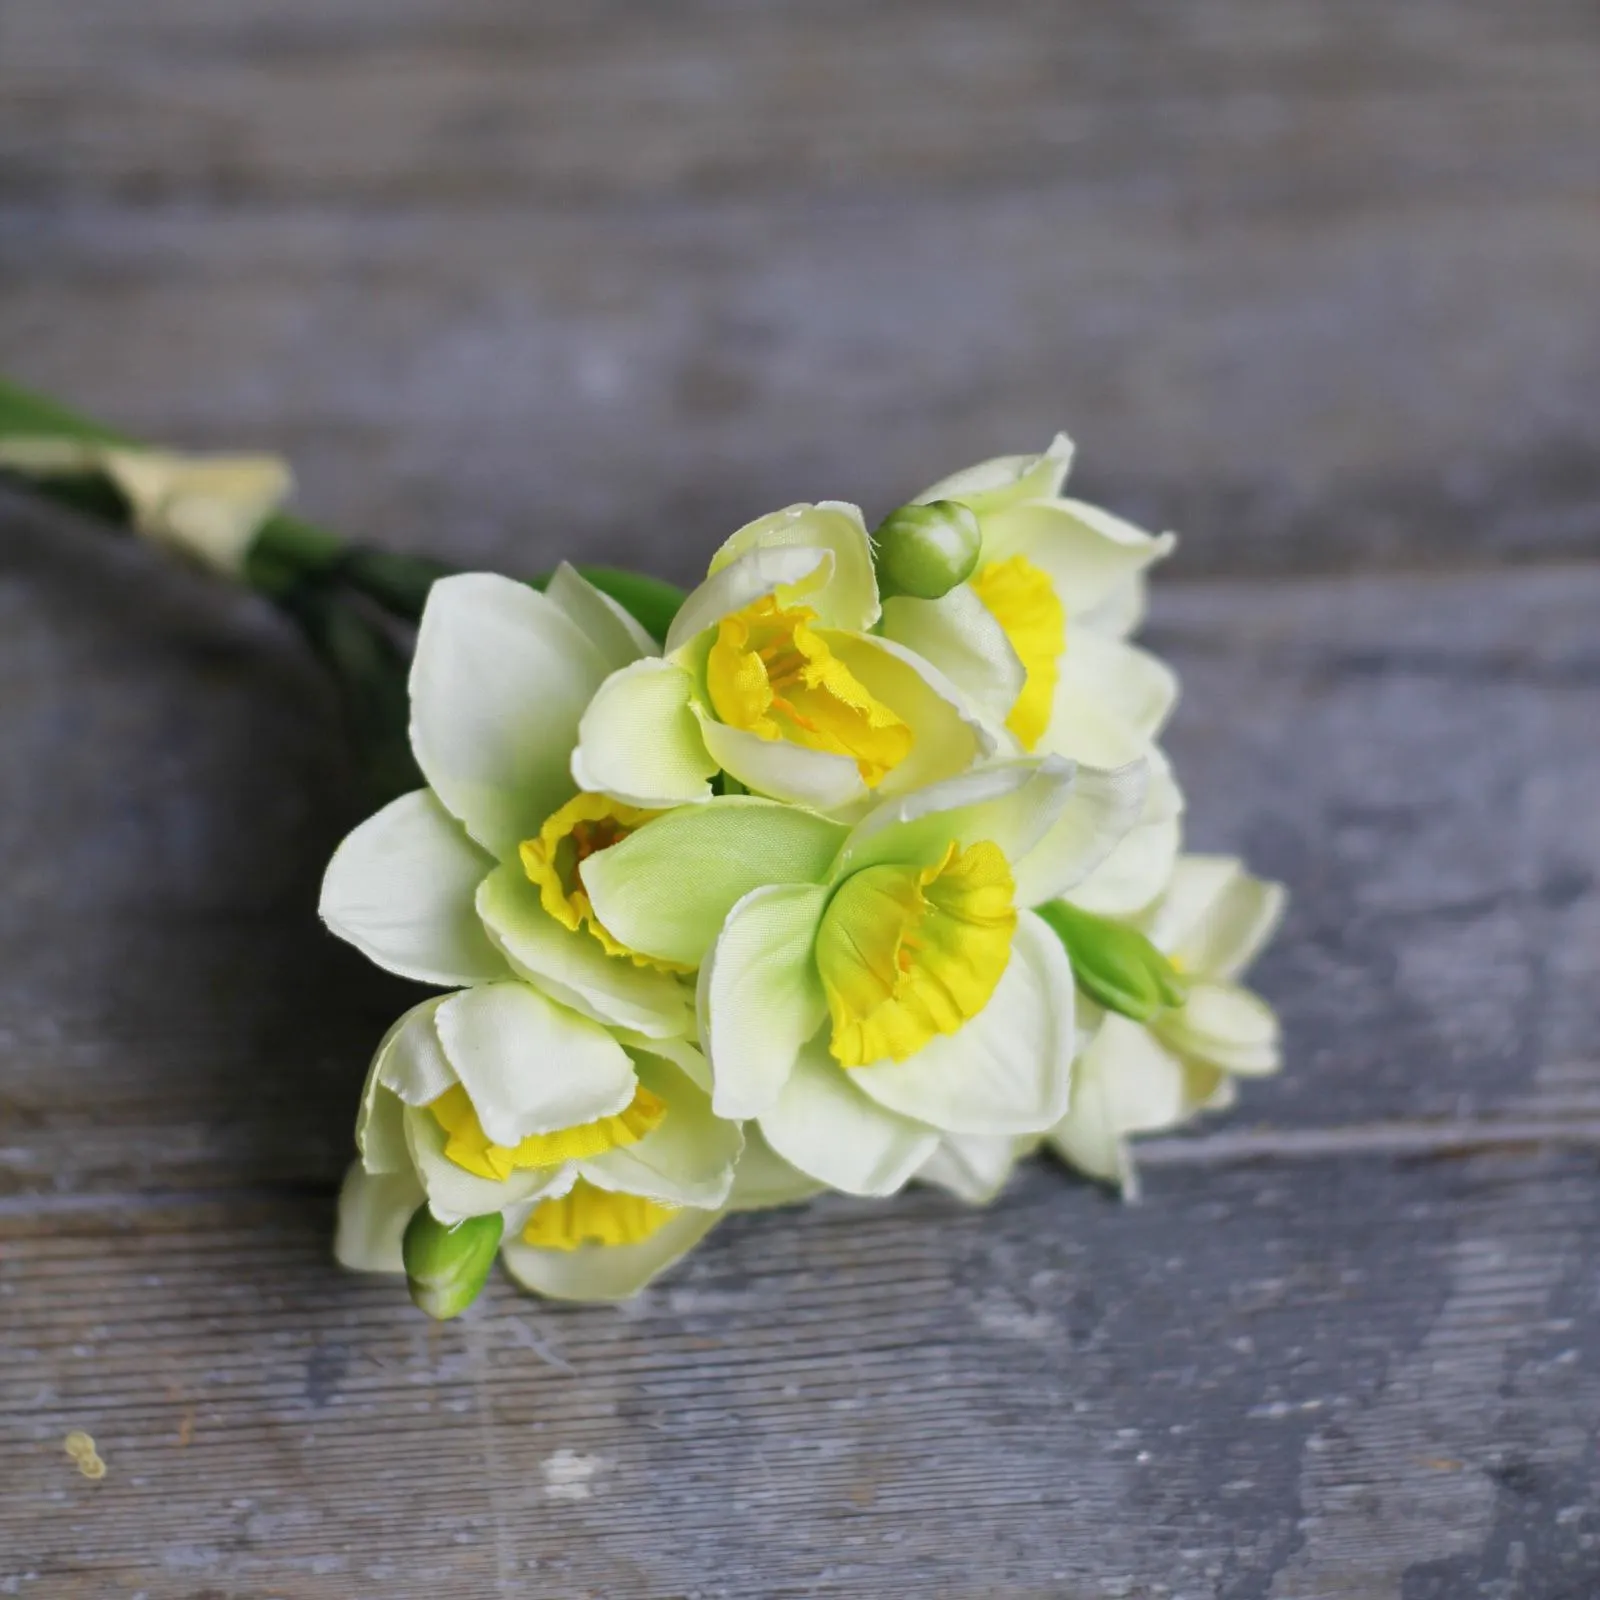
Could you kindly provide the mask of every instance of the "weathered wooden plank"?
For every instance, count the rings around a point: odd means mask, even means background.
[[[313,910],[320,868],[350,814],[336,730],[310,670],[264,612],[54,519],[7,518],[0,740],[8,751],[0,834],[11,877],[0,917],[0,1027],[8,1044],[0,1076],[15,1131],[0,1150],[0,1187],[16,1196],[333,1181],[344,1162],[355,1090],[372,1043],[410,994],[318,931]],[[1279,1081],[1249,1085],[1234,1125],[1269,1129],[1599,1116],[1600,956],[1600,750],[1594,741],[1600,570],[1467,577],[1159,587],[1152,642],[1179,663],[1188,687],[1170,742],[1191,798],[1194,846],[1238,849],[1295,891],[1289,924],[1258,974],[1288,1026],[1289,1068]]]
[[[326,1203],[222,1201],[102,1216],[40,1234],[8,1224],[0,1284],[7,1353],[0,1427],[0,1581],[21,1596],[306,1597],[477,1594],[606,1597],[864,1595],[1367,1600],[1501,1594],[1556,1600],[1600,1586],[1600,1513],[1592,1442],[1600,1417],[1600,1358],[1589,1313],[1600,1207],[1591,1158],[1521,1156],[1410,1164],[1363,1160],[1153,1175],[1146,1204],[1128,1209],[1040,1168],[984,1215],[923,1192],[883,1205],[843,1201],[729,1225],[676,1275],[626,1311],[542,1307],[497,1284],[464,1324],[427,1326],[384,1284],[342,1276],[326,1257]],[[109,1471],[85,1483],[60,1446],[71,1428],[92,1432]]]
[[[707,539],[784,500],[838,492],[880,510],[957,462],[1073,428],[1085,444],[1083,483],[1139,516],[1190,532],[1190,571],[1394,564],[1593,551],[1600,488],[1589,426],[1600,398],[1600,328],[1591,287],[1600,238],[1592,174],[1600,35],[1590,9],[1557,0],[1532,5],[1256,6],[1213,0],[1154,18],[1139,8],[921,5],[611,8],[408,5],[327,15],[324,7],[14,3],[0,25],[0,363],[172,438],[286,448],[319,511],[376,537],[514,560],[537,524],[596,553],[628,558],[694,529]]]

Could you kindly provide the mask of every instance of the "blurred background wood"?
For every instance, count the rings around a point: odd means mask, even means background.
[[[328,701],[288,634],[258,608],[54,517],[0,505],[0,861],[0,1595],[170,1597],[860,1595],[1557,1600],[1600,1592],[1600,1348],[1593,1335],[1600,1134],[1600,452],[1598,17],[1579,3],[1061,5],[609,3],[8,0],[0,8],[0,368],[164,441],[289,452],[309,511],[362,537],[517,569],[572,549],[689,578],[709,541],[785,500],[842,494],[878,512],[959,463],[1074,432],[1083,490],[1186,541],[1160,586],[1151,638],[1186,674],[1172,748],[1191,791],[1196,847],[1240,849],[1296,891],[1289,928],[1259,973],[1289,1026],[1290,1070],[1198,1136],[1155,1143],[1137,1211],[1043,1169],[980,1217],[929,1194],[730,1224],[680,1273],[624,1312],[551,1309],[498,1288],[464,1325],[424,1327],[393,1287],[340,1275],[327,1257],[332,1195],[366,1051],[406,994],[314,930],[315,881],[353,801]],[[70,1428],[93,1433],[110,1470],[88,1483],[60,1448]]]

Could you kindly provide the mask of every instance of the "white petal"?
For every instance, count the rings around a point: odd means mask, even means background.
[[[1023,686],[1026,672],[1001,624],[967,584],[961,584],[937,601],[894,596],[883,603],[883,635],[925,658],[995,722],[1004,724]]]
[[[1148,607],[1148,585],[1142,572],[1112,590],[1096,605],[1072,619],[1077,630],[1089,630],[1108,637],[1127,639],[1142,626]]]
[[[813,955],[816,932],[831,892],[825,887],[806,885],[772,885],[755,890],[735,904],[701,972],[698,997],[699,1021],[714,1082],[713,1102],[719,1115],[739,1119],[760,1115],[775,1102],[803,1046],[817,1033],[826,1017],[826,1002]]]
[[[812,505],[798,504],[754,521],[731,536],[712,559],[709,569],[713,576],[753,550],[789,547],[826,548],[834,558],[827,584],[805,597],[805,603],[816,611],[823,626],[860,630],[871,629],[879,617],[878,598],[871,542],[858,507],[847,503],[829,501]]]
[[[735,904],[753,889],[774,883],[817,883],[823,881],[848,831],[841,825],[806,810],[751,797],[723,797],[700,806],[680,808],[651,821],[614,846],[590,856],[582,865],[582,879],[602,924],[625,946],[689,967],[699,967]]]
[[[1072,636],[1060,660],[1060,673],[1052,703],[1050,721],[1038,747],[1096,766],[1116,767],[1146,756],[1175,699],[1176,679],[1153,658],[1122,642],[1085,633]]]
[[[582,1177],[599,1188],[642,1195],[661,1204],[720,1208],[728,1198],[743,1143],[739,1127],[714,1115],[708,1096],[668,1061],[639,1053],[634,1060],[640,1084],[663,1100],[667,1111],[661,1123],[637,1143],[577,1163]]]
[[[879,862],[936,862],[952,838],[964,847],[981,839],[995,842],[1013,864],[1027,855],[1062,814],[1075,779],[1074,765],[1055,756],[1004,762],[949,779],[917,792],[884,800],[854,826],[834,868],[834,878]]]
[[[946,1135],[917,1174],[918,1180],[942,1188],[968,1204],[984,1205],[996,1198],[1014,1171],[1022,1141],[1006,1136]]]
[[[511,580],[488,574],[469,574],[442,579],[431,589],[420,627],[411,676],[412,744],[419,766],[445,807],[498,859],[507,856],[573,793],[569,765],[581,715],[607,672],[604,658],[578,627],[551,599]]]
[[[690,1017],[684,985],[671,974],[639,966],[626,957],[611,956],[586,929],[569,930],[544,912],[538,891],[517,865],[499,867],[480,887],[477,906],[484,923],[517,973],[586,1017],[649,1037],[668,1037],[686,1032]]]
[[[718,763],[708,750],[691,705],[694,677],[679,664],[650,656],[609,676],[599,688],[579,722],[577,747],[571,758],[571,776],[581,789],[606,793],[629,804],[656,809],[707,799]]]
[[[494,864],[427,789],[394,800],[352,832],[333,855],[322,885],[320,915],[331,930],[388,970],[422,982],[454,987],[506,976],[506,965],[489,941],[472,907],[478,885]]]
[[[822,1192],[826,1185],[797,1169],[777,1155],[760,1131],[758,1123],[750,1122],[743,1127],[745,1143],[736,1167],[728,1205],[729,1211],[754,1211],[799,1204]]]
[[[1044,452],[1036,455],[1020,455],[992,458],[941,480],[915,497],[917,504],[940,499],[956,499],[986,518],[1014,504],[1055,497],[1069,469],[1073,454],[1073,444],[1065,433],[1058,433]]]
[[[551,576],[544,592],[581,630],[598,651],[610,671],[620,670],[641,657],[653,657],[659,655],[659,647],[646,630],[615,600],[592,585],[570,564],[562,561]]]
[[[1080,883],[1104,861],[1131,830],[1141,813],[1148,771],[1143,761],[1110,771],[1079,765],[1073,787],[1055,821],[1035,846],[1014,865],[1017,904],[1031,906],[1057,898]]]
[[[571,1251],[533,1248],[513,1238],[502,1249],[502,1260],[511,1276],[529,1290],[552,1299],[606,1302],[628,1299],[689,1252],[719,1222],[722,1212],[687,1208],[651,1236],[635,1245],[613,1246],[583,1245]]]
[[[802,546],[790,548],[776,547],[752,549],[716,571],[691,592],[673,620],[664,648],[670,658],[690,645],[701,632],[718,624],[723,618],[781,589],[787,597],[807,602],[832,579],[836,560],[832,551],[821,547]]]
[[[1137,1197],[1137,1178],[1126,1140],[1118,1131],[1104,1081],[1098,1077],[1087,1077],[1075,1084],[1070,1112],[1048,1135],[1047,1144],[1066,1164],[1096,1180],[1119,1185],[1127,1199]]]
[[[823,636],[835,656],[873,696],[898,714],[913,731],[911,753],[885,776],[877,792],[886,795],[904,793],[965,772],[976,761],[992,755],[996,744],[979,714],[943,674],[909,650],[887,639],[829,630]]]
[[[339,1192],[334,1247],[335,1257],[342,1266],[355,1271],[403,1273],[402,1238],[411,1218],[424,1201],[424,1191],[409,1165],[404,1171],[374,1175],[364,1171],[359,1161],[349,1167]]]
[[[511,1146],[532,1134],[562,1130],[622,1111],[636,1089],[632,1064],[623,1049],[601,1026],[554,1002],[526,983],[502,982],[463,991],[442,1001],[434,1019],[446,1056],[471,1099],[484,1130],[494,1143]]]
[[[378,1081],[381,1055],[373,1061],[363,1094],[356,1125],[356,1143],[363,1167],[371,1175],[389,1174],[410,1170],[410,1159],[404,1133],[403,1117],[405,1105],[398,1095]]]
[[[885,1195],[898,1191],[927,1159],[937,1143],[937,1134],[927,1127],[875,1104],[855,1084],[860,1070],[845,1069],[832,1059],[823,1043],[815,1041],[803,1051],[775,1104],[760,1119],[760,1130],[776,1154],[802,1172],[844,1192],[859,1195]]]
[[[1078,1062],[1078,1076],[1100,1082],[1118,1134],[1127,1135],[1160,1131],[1177,1126],[1188,1118],[1191,1108],[1184,1063],[1161,1043],[1150,1029],[1118,1013],[1108,1014],[1094,1041]]]
[[[1155,537],[1094,505],[1068,499],[1034,501],[1007,508],[984,521],[984,560],[996,562],[1018,554],[1048,573],[1067,614],[1069,624],[1086,613],[1093,613],[1150,564],[1168,554],[1176,543],[1171,533]]]
[[[1105,917],[1132,917],[1146,910],[1157,900],[1171,879],[1181,848],[1181,825],[1176,820],[1137,825],[1113,849],[1108,857],[1066,896],[1076,906]]]
[[[445,1054],[436,1029],[436,1014],[447,997],[435,996],[412,1008],[392,1027],[379,1048],[373,1069],[376,1080],[410,1106],[425,1105],[442,1095],[459,1080]]]
[[[904,1062],[883,1062],[851,1071],[852,1082],[884,1107],[954,1134],[1005,1134],[1041,1133],[1058,1122],[1068,1109],[1074,1046],[1072,974],[1064,951],[1054,934],[1031,913],[1020,915],[1009,964],[987,1007],[953,1035],[939,1036]]]
[[[505,1181],[488,1180],[459,1166],[444,1154],[448,1136],[427,1108],[411,1107],[406,1109],[404,1122],[412,1163],[427,1197],[430,1210],[438,1220],[449,1225],[473,1216],[503,1213],[519,1207],[525,1210],[538,1199],[569,1189],[576,1171],[569,1165],[514,1170]]]
[[[822,812],[837,812],[868,794],[855,761],[846,756],[813,750],[784,740],[767,740],[752,732],[727,726],[704,713],[700,714],[701,736],[714,761],[754,793]]]
[[[1165,1044],[1185,1056],[1240,1076],[1265,1076],[1277,1071],[1280,1064],[1280,1032],[1276,1015],[1266,1003],[1250,991],[1232,983],[1202,982],[1193,984],[1184,1006],[1159,1016],[1151,1026]]]
[[[1283,885],[1253,877],[1236,858],[1190,854],[1179,861],[1166,895],[1153,914],[1148,931],[1158,946],[1177,957],[1189,972],[1208,977],[1233,978],[1245,969],[1275,931],[1287,903]]]

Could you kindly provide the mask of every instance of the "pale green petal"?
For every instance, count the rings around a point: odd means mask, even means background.
[[[855,761],[847,756],[809,749],[782,739],[767,740],[754,733],[717,722],[708,714],[700,713],[701,736],[714,761],[753,793],[823,812],[837,812],[869,794]]]
[[[690,1023],[689,1001],[683,984],[672,975],[608,954],[587,929],[570,930],[556,922],[543,908],[538,890],[517,865],[497,868],[480,887],[477,900],[479,915],[516,972],[561,1002],[593,1020],[648,1037],[669,1037],[686,1033]]]
[[[1078,631],[1089,630],[1107,637],[1127,639],[1143,625],[1148,607],[1148,587],[1145,574],[1141,572],[1122,584],[1115,587],[1095,606],[1073,618],[1073,625]]]
[[[347,1269],[366,1272],[403,1273],[401,1242],[406,1226],[426,1196],[409,1164],[403,1171],[376,1175],[365,1172],[359,1162],[350,1165],[339,1192],[334,1247],[335,1259]]]
[[[1064,806],[1039,842],[1013,865],[1016,901],[1019,906],[1034,906],[1059,897],[1084,881],[1112,852],[1136,824],[1144,801],[1147,776],[1146,764],[1139,762],[1111,771],[1080,765]]]
[[[1148,930],[1152,939],[1194,975],[1233,979],[1249,965],[1274,932],[1285,910],[1287,895],[1282,885],[1251,876],[1237,858],[1190,854],[1180,859],[1165,897],[1152,916]]]
[[[577,1163],[582,1177],[599,1188],[641,1195],[662,1204],[718,1209],[728,1198],[743,1142],[739,1126],[714,1115],[709,1097],[673,1064],[664,1059],[637,1052],[633,1059],[640,1084],[665,1102],[666,1114],[658,1126],[637,1143]]]
[[[817,1034],[826,1017],[826,1002],[814,957],[816,933],[831,891],[814,885],[771,885],[753,891],[734,906],[701,971],[698,997],[699,1031],[706,1048],[714,1085],[713,1103],[720,1116],[741,1119],[760,1115],[775,1102],[803,1046]]]
[[[422,618],[411,675],[412,745],[419,767],[442,802],[475,839],[499,859],[511,855],[574,791],[569,765],[582,713],[606,674],[605,660],[573,621],[547,597],[509,579],[487,574],[464,574],[434,584]]]
[[[1149,565],[1169,553],[1176,542],[1170,533],[1155,537],[1101,509],[1083,502],[1063,499],[1016,504],[984,520],[984,560],[997,562],[1018,554],[1047,573],[1066,612],[1071,636],[1073,622],[1087,613],[1092,614]]]
[[[859,509],[852,504],[833,502],[795,505],[752,522],[732,535],[711,560],[709,571],[714,576],[751,551],[791,547],[826,549],[833,555],[832,572],[826,584],[804,599],[806,604],[815,609],[823,626],[857,630],[871,629],[880,614],[871,542]]]
[[[914,498],[918,504],[947,498],[963,502],[985,519],[1017,504],[1055,497],[1069,469],[1073,454],[1072,441],[1064,434],[1057,434],[1045,451],[1039,454],[997,457],[965,469],[939,481]]]
[[[883,795],[905,793],[957,775],[993,753],[996,740],[956,686],[910,650],[887,639],[828,630],[823,635],[831,651],[870,694],[894,711],[913,730],[912,752],[886,775],[877,791]]]
[[[1027,855],[1061,816],[1076,777],[1074,765],[1055,756],[1004,762],[952,778],[917,792],[881,801],[852,829],[832,873],[834,880],[867,866],[887,862],[934,864],[952,840],[964,847],[981,840],[993,841],[1013,864]]]
[[[998,1196],[1014,1171],[1020,1150],[1025,1149],[1027,1142],[1006,1136],[945,1135],[916,1175],[918,1180],[941,1188],[970,1205],[985,1205]]]
[[[1264,1076],[1277,1072],[1282,1057],[1279,1024],[1273,1010],[1253,992],[1231,983],[1200,982],[1192,984],[1186,1004],[1177,1010],[1161,1014],[1150,1027],[1173,1051],[1239,1076]]]
[[[719,765],[707,748],[691,704],[694,688],[693,675],[679,664],[650,656],[610,676],[599,688],[579,724],[578,745],[571,758],[571,775],[581,789],[602,792],[633,805],[655,809],[707,799],[711,792],[709,782]]]
[[[744,1148],[735,1169],[734,1181],[728,1202],[729,1211],[757,1211],[799,1204],[822,1192],[827,1185],[799,1170],[776,1154],[760,1131],[759,1124],[751,1122],[744,1126]]]
[[[378,1069],[382,1054],[373,1061],[364,1089],[356,1124],[356,1143],[363,1167],[368,1173],[376,1175],[410,1170],[410,1159],[404,1133],[403,1116],[405,1105],[398,1095],[379,1082]]]
[[[632,1057],[642,1053],[668,1061],[675,1066],[709,1098],[712,1084],[709,1067],[700,1049],[686,1038],[650,1038],[618,1028],[614,1035]]]
[[[1025,671],[1002,626],[969,586],[963,583],[936,601],[897,596],[884,601],[882,634],[927,660],[997,724],[1004,724],[1023,686]]]
[[[412,1008],[392,1027],[379,1047],[374,1066],[375,1079],[410,1106],[424,1105],[441,1096],[459,1080],[441,1045],[436,1026],[437,1011],[447,997],[435,996]]]
[[[1098,1076],[1084,1075],[1075,1080],[1070,1113],[1048,1134],[1046,1143],[1063,1162],[1093,1179],[1119,1186],[1125,1198],[1135,1199],[1138,1192],[1137,1176],[1126,1139],[1119,1133],[1104,1079]]]
[[[570,563],[562,562],[557,566],[544,591],[551,601],[575,623],[599,652],[609,671],[616,671],[643,657],[653,657],[659,655],[659,647],[646,630],[614,599],[593,586]]]
[[[1138,824],[1114,847],[1109,856],[1066,896],[1073,904],[1098,915],[1119,918],[1132,917],[1150,908],[1169,884],[1181,849],[1181,825],[1177,820]]]
[[[831,550],[815,546],[783,547],[772,546],[750,550],[714,572],[688,595],[673,621],[666,642],[666,655],[674,658],[687,648],[703,631],[758,600],[782,590],[788,599],[810,605],[834,575],[835,557]]]
[[[1036,917],[1026,912],[1019,917],[1010,962],[987,1007],[954,1034],[939,1036],[903,1062],[883,1062],[851,1071],[852,1082],[882,1106],[950,1133],[1016,1135],[1042,1132],[1058,1122],[1068,1109],[1074,1047],[1072,971],[1058,938]]]
[[[861,1073],[843,1068],[829,1055],[825,1044],[818,1039],[802,1052],[776,1102],[760,1119],[760,1130],[775,1153],[800,1171],[844,1193],[874,1196],[897,1192],[930,1156],[939,1137],[931,1129],[872,1102],[856,1085]]]
[[[582,866],[582,879],[602,924],[626,947],[689,967],[698,967],[734,905],[753,889],[772,883],[820,883],[848,833],[842,825],[801,809],[751,797],[726,797],[673,811],[644,825],[618,844],[589,857]]]
[[[1117,1013],[1110,1013],[1077,1066],[1079,1076],[1100,1080],[1118,1133],[1126,1135],[1164,1131],[1184,1123],[1192,1111],[1184,1062],[1163,1044],[1153,1030]]]
[[[474,892],[494,864],[427,789],[394,800],[352,832],[335,851],[322,884],[320,914],[329,929],[388,970],[424,983],[454,987],[506,976],[506,964],[488,940],[473,910]]]
[[[470,1097],[484,1131],[494,1143],[513,1146],[529,1135],[557,1131],[620,1112],[634,1096],[635,1077],[628,1055],[603,1027],[560,1005],[525,983],[503,982],[470,989],[444,999],[437,1010],[435,1024],[447,1058]]]
[[[630,1298],[693,1249],[720,1220],[722,1213],[709,1210],[687,1209],[641,1243],[621,1246],[582,1245],[571,1251],[533,1248],[513,1238],[502,1249],[502,1259],[509,1274],[524,1287],[545,1297],[573,1301],[611,1302]]]
[[[1168,719],[1179,697],[1176,674],[1156,657],[1126,642],[1089,632],[1072,632],[1060,661],[1060,674],[1052,714],[1052,725],[1045,737],[1053,749],[1054,722],[1070,706],[1088,706],[1129,726],[1140,739],[1154,740]],[[1076,755],[1075,751],[1062,747],[1062,754]]]
[[[426,1193],[431,1213],[446,1225],[469,1218],[521,1208],[523,1215],[537,1200],[567,1191],[576,1173],[570,1165],[515,1169],[504,1182],[483,1178],[457,1165],[444,1154],[448,1136],[428,1109],[409,1106],[403,1117],[413,1167]]]

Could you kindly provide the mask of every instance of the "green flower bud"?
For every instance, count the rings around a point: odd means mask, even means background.
[[[504,1219],[498,1214],[475,1217],[449,1226],[438,1221],[425,1203],[412,1217],[403,1236],[402,1253],[410,1294],[415,1304],[434,1319],[449,1320],[464,1311],[480,1293],[501,1242]]]
[[[874,533],[876,569],[883,596],[903,595],[926,599],[938,599],[966,580],[976,567],[981,549],[981,526],[977,515],[967,506],[951,499],[903,506],[890,513]]]
[[[1078,986],[1095,1002],[1143,1024],[1160,1011],[1184,1004],[1188,989],[1171,962],[1139,929],[1089,913],[1060,900],[1035,909],[1055,932],[1068,953]]]

